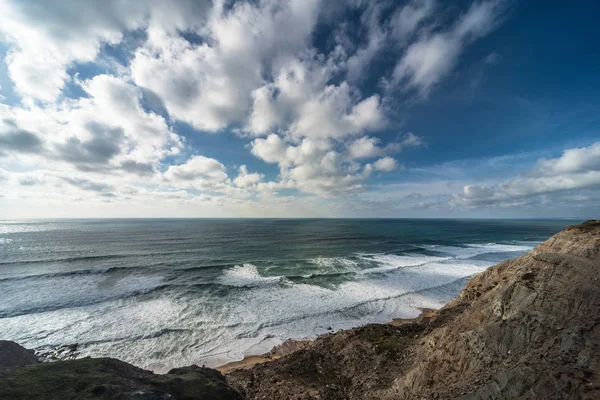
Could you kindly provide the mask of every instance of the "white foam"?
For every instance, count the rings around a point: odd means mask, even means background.
[[[354,269],[358,266],[358,262],[347,258],[339,257],[318,257],[318,258],[307,260],[311,263],[318,265],[319,267],[331,269],[332,268],[338,268],[340,267],[350,269]]]
[[[233,268],[225,271],[223,275],[220,278],[221,283],[229,286],[244,287],[261,286],[274,284],[280,282],[283,277],[264,277],[260,275],[256,266],[248,263],[241,265],[237,265]]]
[[[489,252],[508,252],[527,251],[531,250],[535,246],[534,244],[522,245],[503,244],[491,243],[486,244],[469,244],[466,246],[473,248],[483,249]]]
[[[384,278],[375,278],[346,282],[333,289],[304,284],[262,287],[243,293],[229,304],[230,308],[224,317],[231,323],[238,324],[240,333],[232,338],[233,343],[228,345],[228,359],[224,360],[217,354],[208,354],[202,359],[207,363],[241,358],[249,353],[249,349],[265,338],[272,337],[280,339],[309,337],[326,332],[328,327],[345,328],[371,322],[384,322],[396,317],[409,317],[418,313],[417,307],[441,306],[458,292],[459,286],[450,291],[431,289],[443,286],[482,271],[487,265],[466,263],[454,264],[431,263],[417,267],[397,269]],[[434,290],[426,296],[430,300],[424,301],[421,292],[429,289]]]
[[[453,283],[458,279],[469,276],[484,269],[486,265],[467,262],[448,264],[433,261],[423,265],[393,270],[384,277],[364,276],[362,280],[346,282],[333,289],[305,284],[285,285],[271,284],[280,281],[281,277],[262,277],[254,265],[246,264],[225,271],[221,277],[222,281],[235,286],[253,286],[252,290],[236,291],[226,298],[204,297],[200,294],[142,300],[136,297],[110,301],[83,307],[69,308],[2,319],[0,326],[0,337],[9,338],[32,348],[54,344],[80,343],[81,356],[107,356],[120,358],[135,365],[161,373],[175,367],[193,364],[215,366],[253,354],[260,353],[289,338],[311,337],[328,332],[328,328],[341,329],[374,322],[384,322],[396,317],[411,317],[418,314],[418,307],[440,307],[457,293],[463,283]],[[417,260],[402,262],[397,260],[397,264],[414,264]],[[123,283],[132,283],[128,277]]]
[[[153,276],[135,275],[116,278],[99,275],[95,276],[72,275],[70,276],[61,276],[40,280],[30,280],[4,281],[0,282],[0,292],[4,298],[0,305],[0,313],[11,315],[23,312],[28,312],[39,310],[69,307],[76,305],[95,303],[149,292],[165,283],[161,276]]]
[[[179,293],[172,298],[161,292],[160,298],[142,300],[137,296],[80,307],[63,309],[2,319],[0,337],[14,340],[32,348],[46,345],[80,343],[81,356],[104,356],[115,357],[161,374],[172,368],[192,364],[215,366],[253,354],[261,353],[289,338],[299,339],[326,333],[331,326],[335,330],[376,322],[385,322],[397,317],[415,317],[419,312],[418,307],[438,308],[455,296],[464,284],[462,279],[484,270],[492,262],[429,256],[362,254],[357,260],[342,258],[324,258],[313,263],[323,268],[359,269],[362,262],[373,267],[362,270],[364,275],[330,288],[306,284],[281,284],[283,277],[267,277],[261,275],[256,265],[244,264],[225,270],[218,279],[225,285],[252,288],[248,290],[233,290],[226,297]],[[44,286],[41,291],[51,292],[54,300],[74,304],[87,292],[90,296],[98,296],[103,277],[76,277],[54,280],[57,285]],[[103,288],[118,294],[163,283],[151,277],[130,276]],[[498,248],[498,244],[468,246],[464,249],[479,252]],[[4,294],[4,299],[31,301],[13,290],[11,297]],[[369,273],[387,272],[385,277]],[[42,298],[39,304],[47,304],[47,299]],[[457,247],[449,250],[463,251]]]
[[[10,238],[1,238],[0,236],[0,245],[3,244],[10,244],[13,240]]]
[[[459,259],[464,259],[473,257],[484,254],[495,253],[518,252],[525,252],[531,250],[535,245],[519,245],[503,244],[489,243],[487,244],[468,244],[464,247],[429,245],[424,247],[434,251],[449,254]]]
[[[447,260],[449,257],[419,256],[402,256],[391,254],[375,254],[371,255],[363,255],[359,257],[362,259],[379,264],[379,267],[369,268],[360,271],[361,274],[365,274],[383,272],[392,271],[401,268],[420,266],[431,262]]]

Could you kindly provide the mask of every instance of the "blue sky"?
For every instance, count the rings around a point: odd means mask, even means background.
[[[600,30],[596,20],[600,4],[586,0],[573,5],[557,1],[488,0],[449,2],[436,0],[327,2],[316,0],[198,1],[184,0],[172,2],[80,1],[70,5],[60,1],[0,1],[0,218],[116,217],[598,217],[600,213]]]

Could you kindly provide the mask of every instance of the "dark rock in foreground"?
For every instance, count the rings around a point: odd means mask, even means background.
[[[501,263],[470,279],[460,296],[430,317],[422,317],[411,323],[398,325],[370,325],[321,337],[278,359],[243,370],[234,370],[225,377],[215,370],[193,366],[173,370],[165,375],[157,375],[114,359],[86,359],[38,364],[25,349],[1,342],[0,358],[5,354],[16,354],[14,361],[0,361],[9,368],[0,369],[0,399],[82,399],[91,398],[132,399],[296,399],[300,400],[373,399],[600,399],[600,221],[590,221],[584,224],[564,230],[521,257]]]
[[[11,341],[0,340],[0,369],[12,367],[17,367],[35,364],[40,362],[37,356],[32,351],[28,350],[16,343]]]
[[[105,358],[84,358],[84,359],[46,363],[15,368],[0,370],[0,399],[143,399],[147,400],[172,399],[232,400],[244,399],[241,395],[228,386],[223,375],[213,369],[194,366],[175,369],[164,375],[158,375],[115,359]]]

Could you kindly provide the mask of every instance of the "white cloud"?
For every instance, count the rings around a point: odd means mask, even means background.
[[[243,2],[236,3],[230,11],[219,1],[211,13],[206,25],[196,32],[203,38],[203,44],[192,44],[178,35],[156,32],[144,47],[138,50],[130,67],[135,83],[150,90],[159,96],[172,117],[189,123],[200,130],[217,131],[230,125],[244,122],[252,100],[251,92],[263,85],[263,73],[274,59],[290,55],[304,48],[318,16],[318,1],[291,0],[286,2],[265,1],[255,4]]]
[[[335,150],[336,146],[361,133],[382,128],[386,123],[378,96],[373,96],[360,100],[345,81],[337,85],[326,85],[332,72],[336,70],[335,60],[331,59],[316,62],[294,59],[283,64],[274,84],[262,89],[277,92],[277,97],[263,96],[259,107],[254,108],[249,129],[260,127],[259,134],[278,126],[283,131],[280,135],[272,133],[265,138],[254,139],[251,143],[251,153],[269,163],[278,163],[280,170],[280,177],[288,185],[292,185],[303,192],[330,195],[364,188],[362,181],[369,177],[370,170],[352,160],[357,154],[359,143],[355,147],[356,152],[342,153]],[[259,113],[265,110],[269,111],[263,115]]]
[[[10,75],[17,91],[23,96],[36,98],[45,101],[52,101],[58,97],[64,83],[68,78],[66,67],[73,61],[93,61],[102,42],[116,43],[122,39],[122,29],[134,29],[143,15],[143,10],[124,2],[106,4],[92,1],[84,1],[72,4],[61,1],[2,1],[0,5],[0,31],[8,41],[14,44],[6,59]],[[128,21],[122,20],[125,15]]]
[[[297,138],[308,137],[322,137],[341,138],[358,134],[370,130],[376,130],[382,127],[385,123],[380,107],[380,101],[379,96],[375,95],[361,101],[351,107],[349,88],[345,83],[340,86],[328,86],[321,95],[314,99],[307,101],[299,111],[303,113],[290,127],[291,134]]]
[[[274,81],[254,90],[252,111],[246,131],[258,136],[277,129],[284,130],[295,138],[300,139],[304,137],[334,138],[339,139],[368,131],[381,129],[386,125],[386,121],[379,96],[375,95],[362,99],[357,90],[345,81],[335,84],[328,83],[341,69],[340,60],[341,52],[335,51],[327,57],[309,52],[297,58],[293,57],[281,61],[275,72]]]
[[[346,153],[339,153],[334,148],[335,142],[321,139],[305,138],[298,144],[289,143],[273,133],[264,139],[260,138],[254,140],[251,145],[253,154],[267,162],[279,164],[280,176],[286,187],[294,187],[304,192],[328,196],[364,189],[363,181],[369,177],[373,171],[388,172],[397,168],[396,161],[390,157],[386,157],[376,162],[374,167],[369,164],[363,165],[356,162]]]
[[[358,48],[347,60],[347,76],[349,81],[356,81],[364,79],[368,74],[367,68],[370,63],[386,51],[395,51],[404,47],[419,29],[422,23],[430,17],[435,8],[435,0],[413,0],[395,10],[390,10],[390,3],[380,2],[366,2],[366,7],[361,16],[361,27],[365,29],[366,43]],[[351,48],[352,39],[344,37],[337,40]]]
[[[367,33],[367,41],[366,46],[360,48],[351,56],[347,59],[347,76],[350,81],[354,81],[364,77],[363,71],[370,61],[378,55],[384,48],[386,44],[388,33],[386,27],[380,23],[382,15],[385,11],[380,3],[374,2],[370,2],[361,17],[362,25],[366,27]]]
[[[174,165],[170,166],[164,175],[168,179],[192,180],[199,179],[207,179],[219,182],[224,181],[227,177],[224,165],[214,159],[202,156],[192,156],[186,163],[179,165]]]
[[[488,197],[493,195],[493,189],[491,186],[471,185],[465,185],[463,188],[463,194],[465,198],[481,198]]]
[[[564,173],[576,173],[588,171],[600,171],[600,142],[597,142],[587,147],[570,149],[564,151],[563,155],[557,159],[549,159],[551,160],[541,159],[538,163],[538,170],[540,174],[547,175],[556,175]]]
[[[390,172],[398,168],[399,166],[397,162],[394,158],[390,157],[385,157],[378,160],[373,164],[374,168],[378,171],[385,172]]]
[[[283,139],[279,136],[275,134],[271,134],[265,139],[260,138],[253,141],[251,145],[251,153],[268,163],[276,163],[285,161],[287,148]]]
[[[548,159],[539,159],[536,168],[527,174],[492,185],[464,185],[463,193],[454,197],[453,204],[458,205],[476,206],[493,205],[522,205],[518,200],[547,195],[551,195],[580,190],[596,190],[600,188],[600,141],[586,147],[565,150],[560,158]]]
[[[148,26],[152,28],[158,27],[162,30],[172,31],[200,24],[210,5],[209,1],[180,0],[171,2],[164,2],[156,0],[144,1],[130,1],[108,0],[100,2],[93,0],[82,0],[75,2],[67,2],[60,0],[32,0],[28,1],[4,0],[0,2],[0,36],[13,45],[6,59],[11,78],[14,82],[16,91],[23,96],[49,102],[54,101],[60,94],[65,83],[69,78],[66,69],[74,62],[91,62],[95,60],[103,43],[116,44],[120,42],[126,32]]]
[[[392,78],[393,85],[401,85],[405,88],[414,88],[419,90],[423,95],[427,95],[431,89],[441,78],[449,73],[457,62],[459,56],[466,45],[475,40],[486,35],[496,27],[501,8],[499,1],[492,1],[474,3],[467,12],[447,31],[425,35],[416,42],[410,45],[395,67]]]
[[[435,8],[435,0],[414,0],[403,7],[396,10],[391,19],[392,31],[390,35],[403,46],[411,37],[422,22],[431,15]]]
[[[250,147],[253,154],[268,163],[278,163],[281,180],[304,192],[325,195],[332,195],[365,188],[362,182],[370,176],[371,169],[354,161],[348,152],[340,152],[337,148],[346,146],[347,141],[358,135],[379,130],[387,125],[379,95],[360,98],[360,93],[345,81],[335,84],[327,83],[342,68],[338,58],[342,53],[338,51],[326,57],[310,53],[299,58],[291,58],[281,62],[273,83],[268,84],[254,91],[254,107],[246,130],[251,134],[259,136],[274,130],[280,133],[271,133],[265,138],[253,139]]]
[[[65,103],[60,106],[42,108],[34,107],[27,109],[0,106],[0,143],[4,142],[3,151],[12,154],[13,160],[20,162],[27,161],[23,154],[28,153],[31,160],[37,159],[42,165],[61,164],[70,164],[81,170],[110,172],[118,169],[140,175],[150,175],[165,156],[177,153],[182,144],[180,137],[171,131],[163,117],[144,111],[141,105],[139,89],[117,78],[105,75],[98,75],[92,79],[82,82],[81,86],[89,96]]]
[[[392,142],[384,147],[380,147],[381,140],[376,137],[372,137],[364,136],[354,141],[349,145],[347,151],[351,159],[373,158],[399,152],[406,147],[418,147],[424,144],[423,138],[422,138],[412,133],[407,133],[401,142]]]
[[[257,184],[260,183],[264,176],[264,175],[257,173],[249,173],[247,167],[243,165],[239,167],[239,173],[237,177],[233,181],[236,186],[246,189],[256,187]]]
[[[382,154],[383,150],[379,145],[380,139],[373,137],[369,137],[365,136],[356,140],[349,145],[348,150],[350,157],[354,159],[363,158],[373,158],[377,157]]]
[[[166,209],[179,212],[178,204],[192,215],[197,206],[219,215],[226,210],[234,216],[269,212],[288,217],[291,210],[301,210],[307,215],[334,214],[348,205],[345,200],[368,194],[369,179],[402,168],[395,155],[406,148],[424,146],[424,138],[411,133],[388,140],[398,130],[393,112],[409,94],[376,86],[362,88],[363,76],[426,94],[453,69],[465,46],[494,29],[499,13],[498,1],[478,1],[454,22],[438,19],[435,11],[444,12],[443,3],[432,0],[412,0],[400,6],[394,2],[356,2],[337,6],[318,0],[200,1],[192,0],[132,2],[119,0],[66,2],[55,0],[0,0],[0,39],[9,47],[6,66],[22,105],[0,105],[0,163],[3,195],[18,204],[32,206],[49,192],[48,203],[101,207],[116,202],[123,208],[102,208],[105,212],[158,213],[155,199]],[[279,174],[271,181],[245,164],[233,171],[236,160],[195,147],[203,139],[186,140],[178,134],[180,120],[201,131],[234,134],[246,142],[248,151]],[[539,168],[568,174],[582,174],[576,168],[590,170],[596,150],[591,149],[588,161],[568,160],[547,166],[542,159]],[[476,184],[461,195],[464,201],[496,196],[497,187]],[[369,67],[383,55],[398,58],[393,75],[376,76],[381,69]],[[81,81],[72,71],[75,66],[85,77],[96,67],[109,71]],[[335,31],[329,38],[322,38],[315,28],[326,23]],[[332,20],[332,15],[347,17],[348,6],[353,16],[360,12],[360,20]],[[81,90],[85,95],[77,99],[61,95],[67,83],[70,96]],[[364,39],[352,44],[351,29],[364,34]],[[127,56],[110,58],[113,49]],[[440,200],[425,196],[423,204]],[[90,72],[76,63],[90,63]],[[549,178],[539,172],[530,178]]]
[[[183,164],[179,165],[171,165],[162,176],[168,184],[181,188],[186,188],[211,191],[222,191],[229,187],[229,182],[225,166],[215,159],[202,156],[193,156]]]

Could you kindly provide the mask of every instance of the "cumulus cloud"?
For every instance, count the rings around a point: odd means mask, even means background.
[[[383,172],[390,172],[398,168],[398,164],[396,160],[393,158],[389,157],[385,157],[376,161],[373,165],[375,169],[375,170]]]
[[[366,131],[383,128],[386,124],[380,96],[374,95],[362,98],[357,90],[345,81],[335,84],[329,83],[340,70],[339,52],[334,52],[327,57],[310,52],[281,62],[278,68],[274,71],[275,77],[274,81],[260,87],[253,92],[252,112],[245,130],[255,136],[260,136],[277,129],[284,130],[294,138],[312,137],[341,139],[345,137],[357,135]]]
[[[182,145],[179,136],[172,132],[163,118],[151,112],[146,112],[141,105],[139,89],[117,78],[106,75],[98,75],[92,79],[82,82],[81,86],[89,96],[78,99],[60,107],[18,109],[5,106],[0,108],[0,117],[4,121],[0,127],[0,148],[6,153],[26,152],[35,153],[47,160],[69,163],[82,170],[111,170],[120,169],[137,173],[150,171],[161,159],[170,154],[176,154]]]
[[[88,179],[81,178],[77,178],[63,177],[62,179],[68,183],[79,188],[86,190],[97,192],[107,192],[113,189],[113,187],[105,183],[95,182]]]
[[[522,205],[523,200],[535,197],[579,190],[600,190],[600,141],[587,147],[570,149],[564,151],[561,157],[550,159],[539,159],[536,168],[524,175],[492,185],[465,185],[461,194],[454,196],[451,204],[468,206],[499,205],[509,206]]]
[[[579,173],[589,171],[600,171],[600,142],[597,142],[587,147],[570,149],[565,150],[560,158],[547,160],[542,158],[538,163],[537,173],[547,175],[556,175],[566,173]]]
[[[328,196],[358,190],[364,188],[363,181],[371,175],[373,168],[370,164],[362,165],[351,160],[347,155],[334,150],[334,141],[319,139],[305,138],[298,144],[287,143],[279,136],[273,134],[264,139],[260,138],[254,140],[251,145],[253,154],[269,163],[278,163],[280,170],[280,177],[287,187],[294,187],[304,192]],[[386,160],[380,164],[381,169],[376,169],[383,172],[390,172],[390,161]]]
[[[420,199],[424,197],[422,193],[416,192],[412,192],[408,194],[403,197],[410,200],[416,200]]]
[[[126,33],[144,27],[172,32],[201,24],[210,7],[210,1],[179,0],[174,2],[150,1],[137,2],[110,0],[100,2],[92,0],[83,0],[71,3],[58,0],[33,0],[29,1],[5,0],[0,3],[0,34],[14,46],[9,52],[6,60],[11,78],[18,93],[24,96],[50,102],[55,100],[60,94],[65,83],[69,78],[67,68],[75,62],[93,62],[104,44],[114,45],[120,43]]]
[[[285,204],[303,209],[298,192],[302,201],[364,191],[371,180],[401,168],[398,152],[424,145],[424,138],[412,133],[394,136],[399,127],[393,108],[411,94],[409,88],[425,94],[453,69],[465,46],[493,31],[501,12],[498,0],[478,1],[457,17],[453,14],[441,24],[435,11],[446,12],[445,4],[431,0],[412,0],[401,4],[383,1],[335,4],[318,0],[202,1],[192,0],[131,2],[118,0],[66,2],[55,0],[0,0],[0,39],[9,47],[5,63],[20,103],[0,106],[0,161],[15,198],[34,198],[50,191],[59,205],[61,196],[69,201],[141,201],[149,197],[188,204],[261,207]],[[201,146],[206,133],[220,133],[244,142],[255,159],[241,164],[226,153],[210,154]],[[370,66],[384,58],[393,64],[370,70]],[[277,178],[266,182],[263,168],[268,166]],[[381,83],[364,87],[365,78]],[[252,162],[269,164],[257,168]]]
[[[171,165],[167,170],[164,175],[165,178],[171,180],[196,181],[200,180],[201,181],[216,183],[222,182],[227,179],[227,174],[225,171],[225,166],[213,158],[201,156],[192,156],[185,164],[177,165]]]
[[[401,142],[392,142],[383,147],[380,146],[381,140],[376,137],[362,137],[352,142],[348,147],[348,153],[351,159],[373,158],[399,152],[406,147],[418,147],[424,144],[423,138],[411,133],[407,133]]]
[[[63,160],[79,165],[86,164],[106,164],[115,156],[122,152],[120,147],[125,137],[124,132],[122,128],[111,128],[94,121],[89,121],[85,127],[91,134],[88,140],[83,141],[79,138],[75,136],[69,138],[63,143],[57,144],[56,148],[58,157]]]
[[[8,54],[6,60],[11,78],[15,84],[15,88],[21,95],[51,102],[59,96],[61,89],[68,77],[66,67],[73,61],[93,61],[102,42],[118,42],[122,36],[121,30],[134,28],[143,14],[143,10],[138,10],[122,2],[113,2],[102,4],[92,1],[85,1],[71,4],[60,1],[8,1],[0,3],[0,29],[5,37],[16,46]],[[129,21],[122,20],[125,16]]]
[[[381,155],[384,149],[379,146],[381,139],[374,137],[369,137],[365,136],[358,139],[351,143],[348,149],[349,154],[351,158],[355,159],[364,158],[373,158]]]
[[[285,2],[266,1],[255,3],[243,2],[235,3],[231,9],[221,2],[217,2],[205,26],[197,32],[203,39],[201,44],[191,43],[180,36],[158,31],[145,46],[137,51],[131,66],[132,75],[137,85],[146,88],[159,96],[172,117],[189,123],[200,130],[217,131],[235,123],[242,123],[252,100],[251,92],[263,85],[263,71],[269,68],[274,59],[291,55],[304,48],[318,16],[318,0],[293,0]]]
[[[341,52],[334,52],[327,57],[310,53],[282,61],[276,72],[274,81],[254,91],[254,104],[246,131],[257,137],[274,130],[279,133],[271,133],[265,138],[254,139],[250,145],[251,152],[265,162],[279,164],[280,180],[304,192],[322,195],[333,195],[364,188],[363,181],[370,176],[372,169],[353,160],[362,157],[358,154],[359,142],[353,147],[354,151],[342,151],[354,137],[370,132],[376,132],[387,127],[387,122],[379,95],[361,97],[359,92],[344,80],[336,84],[330,82],[342,68],[339,59]]]
[[[243,165],[239,167],[239,173],[237,177],[233,181],[236,186],[243,188],[249,188],[256,187],[257,184],[260,183],[264,176],[263,174],[255,173],[249,173],[247,167]]]
[[[251,151],[254,155],[262,159],[268,163],[274,163],[283,162],[286,157],[287,147],[283,139],[276,134],[270,134],[266,139],[256,139],[252,142]]]
[[[5,119],[0,121],[0,156],[10,153],[39,153],[43,147],[42,140],[34,134],[28,131],[20,129],[13,120]]]

